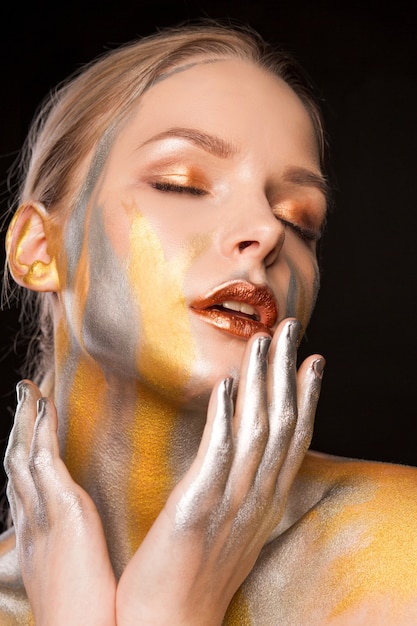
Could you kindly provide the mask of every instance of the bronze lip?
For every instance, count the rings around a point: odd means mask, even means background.
[[[191,303],[190,308],[196,313],[203,317],[206,321],[231,334],[247,338],[258,332],[262,331],[272,335],[272,328],[277,321],[278,313],[274,296],[270,288],[266,286],[257,286],[246,281],[234,280],[223,284],[213,289],[203,296],[196,299]],[[216,305],[220,306],[224,301],[233,301],[251,305],[256,311],[257,319],[251,319],[229,309],[215,309]]]

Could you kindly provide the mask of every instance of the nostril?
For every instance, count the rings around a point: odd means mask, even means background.
[[[253,241],[244,241],[240,243],[239,244],[239,251],[243,251],[246,248],[250,246],[255,242]]]

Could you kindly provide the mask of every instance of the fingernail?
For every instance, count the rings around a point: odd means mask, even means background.
[[[271,343],[271,339],[272,338],[263,336],[258,338],[258,352],[260,356],[264,358],[267,356],[268,352]]]
[[[299,338],[300,334],[301,326],[300,322],[297,320],[295,320],[290,323],[289,328],[290,341],[295,345],[298,346]]]
[[[43,397],[37,401],[37,412],[38,416],[43,416],[45,412],[46,409],[47,399]]]
[[[325,360],[323,359],[316,359],[313,363],[313,365],[312,365],[316,375],[319,379],[322,379],[325,366]]]
[[[26,385],[25,384],[23,381],[19,381],[16,386],[16,394],[18,403],[22,402],[25,396]]]
[[[231,397],[233,384],[233,378],[228,378],[224,379],[224,385],[226,393],[229,397]]]

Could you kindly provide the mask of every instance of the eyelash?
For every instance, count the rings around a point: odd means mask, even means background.
[[[157,190],[162,192],[169,193],[169,192],[199,196],[207,195],[206,191],[200,188],[162,181],[156,181],[151,184],[152,187]],[[311,229],[305,229],[296,224],[279,217],[278,218],[283,224],[291,229],[305,242],[311,242],[319,240],[321,234]]]
[[[284,226],[287,226],[293,230],[303,241],[308,242],[318,241],[320,239],[321,233],[317,233],[317,232],[311,229],[302,228],[298,225],[278,217],[278,219],[282,222]]]
[[[188,194],[192,195],[199,196],[207,195],[207,192],[204,190],[196,187],[179,185],[174,183],[168,182],[162,182],[156,181],[151,184],[152,187],[157,190],[163,192],[171,192],[183,194]]]

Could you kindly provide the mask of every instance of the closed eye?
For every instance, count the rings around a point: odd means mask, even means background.
[[[286,220],[282,218],[278,218],[284,226],[288,227],[296,233],[302,240],[307,242],[318,241],[320,238],[322,233],[317,231],[313,229],[302,227],[292,222]]]
[[[197,187],[184,185],[180,185],[175,183],[164,181],[156,181],[151,183],[151,186],[155,189],[159,191],[166,192],[171,192],[183,194],[188,194],[198,196],[207,195],[208,192],[205,190]]]

